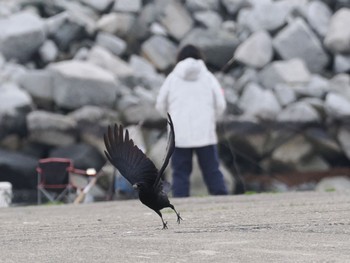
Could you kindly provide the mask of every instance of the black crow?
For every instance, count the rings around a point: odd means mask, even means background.
[[[169,114],[168,115],[168,122],[170,129],[166,154],[160,170],[158,170],[152,161],[134,144],[133,140],[129,138],[129,133],[127,129],[125,129],[125,136],[123,126],[115,124],[114,130],[110,127],[108,127],[108,132],[104,136],[104,140],[106,148],[105,153],[108,159],[133,186],[134,188],[138,190],[139,198],[142,203],[156,212],[161,218],[163,225],[163,229],[167,229],[167,222],[164,221],[160,210],[167,207],[173,209],[177,216],[177,222],[180,223],[181,217],[169,200],[166,193],[163,190],[163,174],[169,162],[169,160],[175,148],[175,136],[173,123]]]

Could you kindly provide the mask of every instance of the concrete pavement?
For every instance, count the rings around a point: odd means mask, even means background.
[[[169,229],[161,230],[162,225],[159,216],[141,204],[138,200],[106,202],[80,205],[72,205],[4,208],[0,209],[0,262],[32,263],[45,262],[350,262],[350,193],[326,192],[328,193],[304,192],[302,193],[264,194],[218,197],[202,197],[171,200],[184,219],[179,226],[176,222],[176,215],[170,210],[163,210],[164,219],[168,222]]]

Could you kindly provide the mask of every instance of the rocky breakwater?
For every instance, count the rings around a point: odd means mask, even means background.
[[[227,168],[227,179],[232,183],[232,174],[267,173],[291,171],[323,171],[335,167],[345,167],[350,165],[350,129],[347,121],[350,114],[350,20],[350,5],[348,1],[270,0],[188,0],[184,1],[136,0],[55,0],[50,1],[18,0],[0,2],[0,181],[10,181],[15,189],[35,189],[36,175],[35,169],[38,159],[50,156],[68,157],[73,159],[76,167],[84,169],[90,167],[100,169],[104,164],[102,135],[108,124],[121,122],[130,127],[145,151],[161,161],[163,148],[154,145],[164,145],[166,137],[158,138],[165,123],[163,119],[154,109],[156,95],[166,75],[174,66],[177,49],[184,44],[193,43],[202,49],[208,65],[218,77],[226,93],[228,108],[218,127],[221,157]],[[233,56],[236,60],[225,72],[219,71]],[[141,123],[143,127],[142,132],[139,126],[130,126]]]

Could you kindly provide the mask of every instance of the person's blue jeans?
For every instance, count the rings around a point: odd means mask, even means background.
[[[219,169],[219,160],[216,145],[211,145],[202,147],[194,148],[182,148],[176,147],[172,156],[171,164],[173,172],[173,181],[172,188],[174,197],[188,197],[190,194],[190,175],[192,171],[192,160],[193,152],[195,152],[197,156],[200,168],[202,172],[203,178],[208,190],[211,195],[227,195],[228,193],[227,189],[225,185],[223,175]]]

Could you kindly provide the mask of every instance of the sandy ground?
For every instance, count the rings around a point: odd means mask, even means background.
[[[271,194],[261,194],[237,196],[170,199],[184,219],[179,226],[176,222],[176,216],[171,210],[163,209],[163,214],[169,228],[163,231],[160,218],[137,200],[106,202],[78,205],[40,206],[5,208],[0,209],[0,262],[138,262],[350,262],[350,193],[327,192],[329,193],[305,192],[301,193]]]

